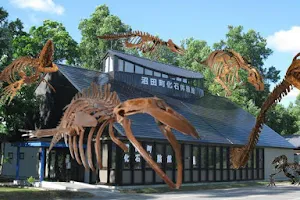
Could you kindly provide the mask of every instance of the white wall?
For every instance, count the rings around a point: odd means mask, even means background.
[[[273,173],[275,173],[274,166],[273,164],[272,166],[272,161],[277,157],[281,155],[286,155],[288,159],[288,162],[294,162],[294,153],[293,149],[272,148],[265,148],[264,151],[265,156],[264,160],[265,170],[265,179],[268,180],[269,180],[269,175]],[[288,180],[288,178],[284,175],[283,171],[275,176],[275,181],[278,180]]]
[[[20,147],[20,153],[24,153],[24,159],[20,160],[19,177],[22,179],[26,179],[31,176],[35,177],[37,180],[39,176],[39,163],[38,156],[39,148],[29,147]],[[10,160],[10,163],[6,163],[3,165],[2,174],[4,176],[16,178],[16,171],[17,151],[17,147],[15,147],[11,146],[11,143],[5,143],[4,154],[5,157],[8,157],[8,153],[11,152],[13,153],[13,159]]]

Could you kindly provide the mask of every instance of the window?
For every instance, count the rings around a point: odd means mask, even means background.
[[[136,65],[135,66],[135,73],[138,74],[143,74],[143,67]]]
[[[112,57],[109,57],[109,72],[114,71],[113,68],[113,61]]]
[[[161,73],[159,72],[154,71],[154,76],[159,77],[161,77]]]
[[[168,75],[164,74],[162,74],[162,78],[168,78]]]
[[[163,162],[163,156],[164,158],[163,151],[163,145],[161,144],[157,144],[156,147],[156,154],[154,158],[154,162],[155,160],[156,162],[160,168],[162,168]]]
[[[134,65],[133,64],[126,61],[125,62],[125,70],[123,71],[127,72],[132,73],[134,72]]]
[[[165,160],[166,164],[166,168],[169,169],[173,169],[173,162],[175,161],[175,157],[172,156],[174,156],[172,147],[169,145],[167,145],[166,148],[166,159],[165,157],[166,161]]]
[[[227,157],[227,153],[228,149],[224,147],[223,150],[223,169],[227,169],[227,160],[230,158]]]
[[[221,151],[220,147],[216,147],[216,153],[215,151],[216,155],[216,158],[215,156],[216,160],[215,162],[216,164],[216,169],[220,169],[221,165],[220,161],[221,163]]]
[[[153,147],[153,145],[151,144],[145,144],[147,153],[152,157]],[[151,169],[150,164],[149,166],[148,162],[145,162],[145,168],[147,169]]]
[[[8,152],[8,157],[9,159],[13,159],[13,152]]]
[[[124,61],[122,59],[118,59],[118,71],[124,71]]]
[[[207,147],[201,147],[201,168],[204,169],[206,168],[207,162]]]
[[[145,68],[145,75],[148,75],[153,76],[153,71]]]
[[[107,57],[105,61],[105,70],[104,71],[105,73],[109,71],[109,57]]]
[[[126,146],[127,146],[129,151],[123,154],[123,168],[126,169],[130,169],[130,153],[131,151],[130,144],[127,143]]]
[[[193,168],[198,168],[199,164],[198,162],[200,154],[198,147],[199,146],[193,146],[193,156],[192,160],[193,158],[192,164],[193,162]]]
[[[23,160],[24,158],[24,152],[20,153],[20,159]]]
[[[210,168],[214,168],[214,147],[208,147],[208,167]]]
[[[182,78],[178,77],[176,77],[176,81],[177,81],[181,82],[182,80]]]
[[[187,79],[185,77],[184,79],[183,77],[182,82],[187,83]]]

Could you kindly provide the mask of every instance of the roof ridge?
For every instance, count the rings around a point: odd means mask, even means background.
[[[148,60],[152,62],[154,62],[165,65],[172,67],[174,67],[182,69],[190,72],[197,73],[203,75],[199,72],[198,72],[191,70],[178,66],[164,63],[156,61],[157,60],[152,60],[148,58],[138,56],[124,52],[118,50],[114,50],[110,49],[111,50],[107,50],[110,51],[120,53],[135,57],[141,59]]]

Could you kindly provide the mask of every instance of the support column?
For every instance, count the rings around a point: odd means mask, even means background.
[[[16,160],[17,158],[16,165],[16,180],[17,180],[21,179],[19,177],[19,169],[20,165],[19,167],[20,163],[20,146],[17,146],[17,156]]]
[[[45,165],[45,149],[43,146],[42,148],[40,162],[40,182],[42,182],[44,178],[44,173],[45,169],[44,171]]]

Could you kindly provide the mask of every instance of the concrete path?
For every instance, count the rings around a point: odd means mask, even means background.
[[[179,192],[174,192],[159,194],[125,194],[115,190],[100,188],[92,187],[94,188],[81,186],[74,184],[78,191],[82,191],[89,192],[95,195],[93,198],[80,199],[83,200],[97,200],[101,199],[110,200],[169,200],[180,200],[184,199],[191,200],[199,199],[204,200],[262,200],[270,199],[283,200],[300,200],[300,186],[296,186],[288,184],[277,184],[277,187],[270,187],[262,186],[248,187],[238,188],[224,189],[202,190],[187,192],[189,191]]]
[[[100,189],[96,190],[94,189],[85,191],[93,193],[95,196],[94,198],[84,199],[85,200],[93,200],[102,199],[109,200],[107,199],[114,200],[169,200],[176,199],[180,200],[184,199],[191,200],[199,199],[204,200],[262,200],[270,199],[275,200],[300,200],[300,186],[282,185],[277,186],[272,188],[263,186],[226,189],[203,190],[187,192],[176,192],[160,194],[128,194]]]

